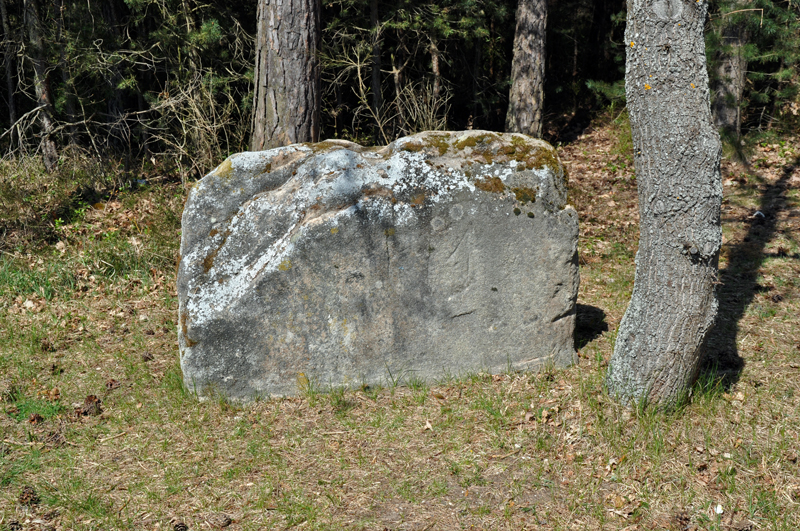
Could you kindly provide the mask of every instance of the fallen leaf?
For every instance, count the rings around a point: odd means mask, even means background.
[[[34,488],[26,485],[22,488],[18,498],[19,505],[26,506],[37,505],[40,501],[40,497]]]
[[[88,395],[85,399],[83,405],[75,411],[77,415],[84,416],[96,416],[102,414],[101,400],[95,395]]]
[[[67,443],[65,436],[59,432],[49,432],[47,436],[43,439],[46,445],[57,448],[62,446]]]
[[[429,430],[433,431],[433,428],[429,420],[426,420],[426,423],[424,428],[423,431]]]
[[[230,516],[223,514],[218,514],[212,515],[208,518],[208,523],[217,528],[224,528],[230,526],[233,522]]]

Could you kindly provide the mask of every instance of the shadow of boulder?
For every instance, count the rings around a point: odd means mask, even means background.
[[[609,329],[608,325],[605,319],[606,315],[602,309],[589,305],[577,304],[574,349],[579,350]]]

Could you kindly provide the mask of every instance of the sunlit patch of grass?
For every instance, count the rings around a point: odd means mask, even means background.
[[[49,419],[63,413],[66,409],[62,404],[40,399],[24,398],[14,402],[12,407],[6,410],[10,416],[19,422],[27,420],[36,415],[40,416],[42,421]]]
[[[41,263],[28,261],[10,255],[0,255],[0,296],[13,298],[17,296],[24,297],[30,295],[40,296],[50,301],[55,295],[70,296],[75,288],[76,282],[73,266],[67,262],[62,262],[48,258],[46,263],[42,257]]]

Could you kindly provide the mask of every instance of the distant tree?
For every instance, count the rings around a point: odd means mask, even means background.
[[[741,116],[742,96],[744,92],[744,83],[747,70],[747,60],[744,55],[744,47],[747,43],[747,29],[743,23],[732,23],[725,26],[722,31],[722,37],[724,41],[724,48],[720,50],[715,58],[716,70],[714,84],[714,100],[711,110],[714,117],[714,124],[722,131],[736,139],[740,137],[742,121]]]
[[[727,136],[732,140],[738,140],[741,133],[741,109],[745,83],[747,64],[744,48],[748,41],[748,31],[743,17],[726,17],[727,13],[723,13],[723,17],[717,30],[719,34],[719,47],[714,56],[713,67],[714,67],[712,87],[713,91],[712,104],[712,115],[716,126]],[[732,13],[744,5],[740,0],[729,6]]]
[[[635,282],[631,302],[620,324],[606,380],[609,393],[625,403],[654,403],[668,407],[680,400],[697,377],[705,338],[715,319],[718,305],[715,289],[721,240],[720,213],[722,190],[720,175],[721,146],[718,133],[712,122],[704,39],[704,27],[708,6],[707,0],[632,0],[629,5],[625,38],[627,48],[626,95],[632,130],[640,215],[640,238],[636,261]]]
[[[516,21],[516,29],[513,50],[513,58],[511,72],[511,85],[508,110],[506,117],[506,131],[523,133],[536,137],[542,137],[545,64],[545,50],[547,7],[547,0],[519,0]]]
[[[8,106],[9,112],[9,123],[13,126],[17,118],[16,112],[14,71],[16,67],[15,61],[16,55],[16,49],[14,38],[9,21],[5,0],[0,0],[0,18],[2,18],[2,23],[4,39],[4,44],[3,48]],[[13,129],[11,132],[13,143]]]
[[[257,30],[253,122],[251,150],[262,150],[298,142],[317,141],[319,134],[320,112],[320,74],[317,54],[320,40],[320,6],[318,0],[287,0],[279,3],[274,0],[259,0]]]
[[[50,67],[47,61],[47,55],[45,47],[44,30],[40,16],[40,10],[37,0],[24,0],[24,18],[28,33],[31,61],[33,65],[35,91],[38,108],[39,121],[41,125],[41,138],[40,147],[46,169],[52,172],[58,159],[58,154],[55,142],[52,136],[54,128],[53,113],[53,98],[49,76]]]

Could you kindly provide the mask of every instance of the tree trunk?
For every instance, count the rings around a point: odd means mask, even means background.
[[[55,143],[51,137],[54,126],[52,117],[53,101],[49,80],[47,74],[47,68],[42,29],[38,6],[35,0],[24,0],[24,8],[25,24],[28,29],[31,52],[31,60],[33,64],[35,91],[38,105],[43,107],[38,114],[42,129],[41,149],[45,166],[48,171],[53,171],[58,158],[58,154]]]
[[[104,137],[108,147],[113,147],[115,151],[124,151],[129,155],[132,148],[130,138],[130,129],[125,116],[125,110],[124,91],[119,87],[124,78],[118,65],[109,65],[110,76],[105,78],[109,86],[110,97],[106,98],[106,107],[110,122],[109,133]],[[124,36],[122,32],[115,1],[107,1],[102,4],[101,13],[110,33],[113,37],[115,47],[122,47],[124,42]]]
[[[76,144],[77,129],[74,123],[76,119],[76,115],[73,96],[74,88],[70,74],[69,67],[66,56],[67,43],[64,38],[65,24],[64,15],[66,11],[63,0],[59,0],[59,12],[58,16],[56,41],[59,48],[59,68],[61,71],[65,94],[65,107],[67,115],[67,120],[72,123],[68,128],[69,132],[69,140],[70,144]]]
[[[542,134],[542,128],[545,64],[545,37],[547,6],[546,0],[519,0],[516,18],[517,22],[514,41],[511,77],[512,83],[509,95],[509,104],[506,120],[506,131],[523,133],[539,138]]]
[[[5,44],[4,49],[5,61],[5,72],[7,88],[7,96],[9,111],[9,122],[11,126],[17,121],[15,99],[16,85],[14,81],[14,76],[16,51],[13,45],[14,41],[9,22],[8,17],[5,0],[0,0],[0,15],[2,18],[2,24]],[[15,135],[12,129],[10,142],[13,146]]]
[[[431,39],[430,51],[431,57],[432,71],[434,75],[432,102],[431,108],[435,108],[441,91],[441,80],[442,78],[440,66],[440,52],[435,40]]]
[[[381,125],[378,122],[382,105],[381,74],[381,59],[380,32],[378,12],[378,0],[371,0],[370,4],[371,24],[373,32],[373,56],[371,76],[372,101],[373,115],[376,121],[373,135],[376,140],[379,138]]]
[[[320,117],[320,94],[319,65],[317,55],[320,39],[320,8],[318,0],[259,0],[256,52],[254,109],[251,150],[259,150],[282,146],[294,143],[318,140]]]
[[[683,0],[629,0],[625,35],[627,51],[626,76],[626,95],[632,130],[640,216],[640,237],[632,299],[619,327],[606,381],[609,393],[625,403],[655,403],[666,408],[685,398],[698,373],[704,340],[715,319],[718,305],[715,289],[721,240],[720,213],[722,190],[720,175],[720,140],[711,118],[703,29],[708,5],[706,0],[687,2]]]
[[[744,22],[724,24],[721,30],[722,44],[723,48],[716,56],[715,80],[713,86],[714,92],[712,110],[715,125],[728,136],[738,140],[741,130],[741,102],[744,89],[747,62],[744,56],[743,49],[749,39]]]

